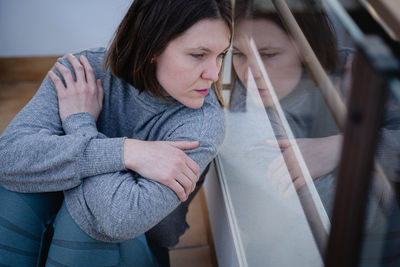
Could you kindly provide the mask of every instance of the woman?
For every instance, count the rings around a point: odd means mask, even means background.
[[[7,238],[0,259],[1,264],[29,266],[46,257],[45,253],[43,232],[57,212],[63,191],[65,198],[54,224],[54,234],[47,261],[48,266],[60,264],[79,266],[112,265],[135,266],[152,266],[156,264],[143,233],[147,231],[147,239],[162,246],[173,246],[187,227],[184,219],[189,201],[179,202],[191,199],[201,184],[199,176],[216,154],[223,137],[224,128],[220,92],[216,85],[209,89],[218,79],[223,57],[229,46],[231,31],[231,12],[230,1],[198,0],[165,1],[135,0],[121,23],[109,49],[92,49],[60,59],[43,83],[35,96],[13,121],[0,139],[1,174],[2,220],[1,236]],[[40,194],[15,193],[8,190],[19,192]],[[5,206],[15,204],[13,209]],[[27,221],[23,216],[31,216]]]
[[[259,95],[268,115],[283,156],[279,157],[270,164],[267,176],[276,189],[283,194],[288,194],[293,186],[289,183],[284,183],[283,178],[288,171],[292,182],[296,189],[300,190],[305,183],[302,171],[288,139],[288,135],[276,113],[275,106],[268,86],[261,72],[260,63],[264,66],[283,111],[306,163],[311,176],[315,181],[326,209],[329,214],[332,206],[334,187],[334,181],[332,173],[336,167],[342,138],[339,130],[321,94],[305,68],[295,42],[287,32],[278,15],[273,12],[273,7],[262,9],[261,7],[253,8],[250,1],[240,1],[236,3],[235,35],[233,41],[233,64],[236,76],[236,85],[231,100],[231,110],[236,111],[245,110],[246,88],[250,79],[249,72],[256,83]],[[342,50],[338,52],[335,35],[327,17],[322,9],[315,10],[315,6],[307,6],[308,1],[303,1],[303,9],[296,9],[294,15],[325,71],[333,76],[341,69],[341,62],[346,62],[350,50]],[[252,38],[262,61],[258,62],[250,44]]]

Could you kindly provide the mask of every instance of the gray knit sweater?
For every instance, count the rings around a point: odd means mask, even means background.
[[[137,89],[106,71],[102,67],[105,51],[104,47],[80,52],[89,59],[97,78],[102,80],[104,95],[103,109],[96,123],[94,116],[88,113],[80,113],[69,116],[62,124],[59,117],[57,95],[51,80],[46,77],[35,96],[15,118],[0,138],[0,183],[9,190],[21,192],[33,192],[64,191],[66,205],[72,217],[85,232],[95,239],[108,242],[118,242],[136,237],[148,230],[174,210],[180,203],[175,193],[165,186],[125,169],[123,162],[123,142],[125,137],[143,140],[198,140],[201,144],[196,148],[185,152],[199,165],[202,171],[215,156],[224,136],[224,122],[222,110],[213,92],[206,97],[203,107],[199,109],[189,109],[175,100],[171,105],[145,92],[140,94]],[[60,62],[73,70],[66,58],[60,58]]]

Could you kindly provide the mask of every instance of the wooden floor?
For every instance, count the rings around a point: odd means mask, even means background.
[[[0,58],[0,134],[2,133],[13,118],[35,94],[45,74],[55,62],[55,58]],[[201,190],[191,203],[187,217],[187,221],[190,226],[189,230],[182,236],[178,245],[170,250],[171,267],[177,267],[189,266],[194,267],[206,267],[217,266],[209,225],[207,209],[203,191]]]

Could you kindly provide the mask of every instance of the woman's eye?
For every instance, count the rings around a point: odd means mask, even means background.
[[[196,59],[202,59],[204,56],[204,54],[191,54],[192,57]]]
[[[277,53],[261,53],[261,56],[267,58],[271,58],[276,56],[277,55],[279,54]]]
[[[233,52],[232,55],[236,57],[242,57],[245,55],[241,52]]]
[[[224,59],[225,55],[226,57],[227,51],[226,51],[224,52],[218,55],[220,56],[218,56],[220,59]]]

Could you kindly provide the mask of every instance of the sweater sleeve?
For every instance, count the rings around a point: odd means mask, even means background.
[[[96,131],[90,130],[95,122],[85,114],[74,114],[65,122],[64,128],[70,128],[69,133],[65,134],[59,117],[57,93],[51,79],[47,75],[35,96],[17,115],[0,138],[0,183],[10,190],[22,192],[42,192],[66,190],[80,184],[82,178],[110,172],[124,171],[123,156],[122,150],[124,138],[105,138]],[[65,63],[65,59],[59,59],[60,63]]]
[[[174,192],[169,188],[152,180],[144,178],[135,173],[129,172],[119,172],[85,179],[81,186],[65,192],[65,198],[68,210],[79,226],[88,234],[94,238],[106,242],[120,242],[134,238],[150,229],[179,206],[180,201]],[[199,125],[183,124],[166,139],[170,141],[183,140],[199,140],[200,144],[196,149],[185,151],[194,161],[198,163],[202,172],[217,154],[217,149],[222,142],[224,133],[223,120],[215,122],[215,118],[209,122],[214,126],[207,130],[201,124],[202,130],[196,131]]]

